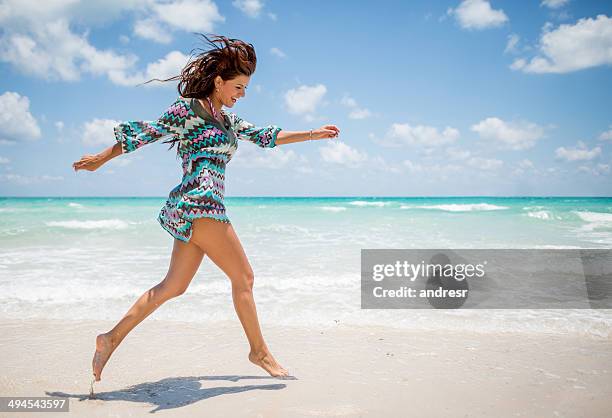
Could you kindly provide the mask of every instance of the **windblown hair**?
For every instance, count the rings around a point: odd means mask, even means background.
[[[213,48],[196,48],[191,51],[189,61],[179,75],[162,80],[155,78],[143,83],[146,84],[155,80],[163,82],[180,80],[177,87],[179,93],[182,97],[189,98],[204,99],[214,91],[215,86],[214,81],[217,75],[224,80],[230,80],[239,75],[251,76],[255,72],[257,60],[255,50],[253,45],[237,39],[230,38],[220,35],[211,35],[210,38],[203,34],[197,33]],[[170,149],[172,148],[177,139],[163,141],[171,144]]]
[[[207,49],[197,48],[191,51],[190,61],[177,76],[162,80],[155,78],[146,82],[145,84],[155,80],[162,82],[180,80],[177,87],[179,93],[182,97],[203,99],[211,94],[214,89],[214,80],[218,74],[224,80],[232,79],[239,75],[251,76],[255,72],[257,60],[255,50],[252,44],[240,40],[214,34],[210,38],[203,34],[199,34],[213,48]],[[197,50],[201,52],[194,55]]]

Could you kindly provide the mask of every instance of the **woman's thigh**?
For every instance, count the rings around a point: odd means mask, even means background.
[[[169,269],[167,274],[162,284],[167,291],[173,294],[181,294],[186,290],[197,271],[205,254],[203,250],[194,243],[190,242],[184,242],[175,238],[172,253]]]
[[[231,279],[233,283],[241,284],[245,281],[252,282],[253,272],[247,257],[236,233],[232,225],[209,218],[200,218],[193,221],[192,226],[193,227],[191,241],[198,245],[215,264]]]

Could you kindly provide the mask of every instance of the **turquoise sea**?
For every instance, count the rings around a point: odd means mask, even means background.
[[[548,197],[457,197],[421,198],[379,197],[225,197],[228,214],[255,271],[255,296],[262,324],[333,326],[339,322],[357,325],[384,325],[418,329],[431,328],[564,333],[570,332],[599,337],[612,337],[612,310],[569,309],[559,310],[360,310],[360,250],[366,248],[612,248],[612,198]],[[140,294],[163,279],[168,267],[173,238],[157,224],[156,217],[166,198],[80,198],[70,197],[12,198],[0,198],[0,318],[119,319]],[[206,258],[186,294],[164,304],[150,318],[195,321],[235,320],[228,278]]]

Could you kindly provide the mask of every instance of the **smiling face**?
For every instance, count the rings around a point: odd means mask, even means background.
[[[216,94],[222,105],[231,108],[241,98],[245,96],[247,86],[250,80],[250,77],[245,75],[238,75],[234,79],[224,80],[218,75],[215,80],[215,85],[219,90]]]

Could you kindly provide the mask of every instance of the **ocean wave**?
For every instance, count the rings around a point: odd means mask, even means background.
[[[124,221],[117,219],[109,219],[105,220],[95,220],[80,221],[76,220],[60,221],[53,221],[44,223],[48,226],[53,227],[59,227],[71,229],[124,229],[128,228],[128,223]]]
[[[585,211],[573,211],[581,220],[587,223],[582,229],[587,230],[599,229],[606,228],[604,229],[612,228],[612,213],[595,212]]]
[[[325,211],[335,212],[339,212],[344,211],[348,208],[345,207],[337,206],[321,206],[319,208]]]
[[[479,211],[484,211],[501,210],[510,209],[506,206],[502,206],[484,203],[480,203],[476,204],[452,204],[432,205],[428,205],[420,206],[420,208],[441,210],[445,211],[456,212]]]
[[[84,205],[78,203],[72,202],[68,203],[69,208],[70,207],[79,208],[84,208]]]
[[[550,212],[546,211],[532,211],[525,214],[529,217],[545,220],[549,220],[553,218],[553,217]]]
[[[389,205],[393,202],[377,201],[373,202],[369,201],[352,201],[348,203],[355,206],[365,207],[363,206],[371,206],[382,207],[386,205]]]

